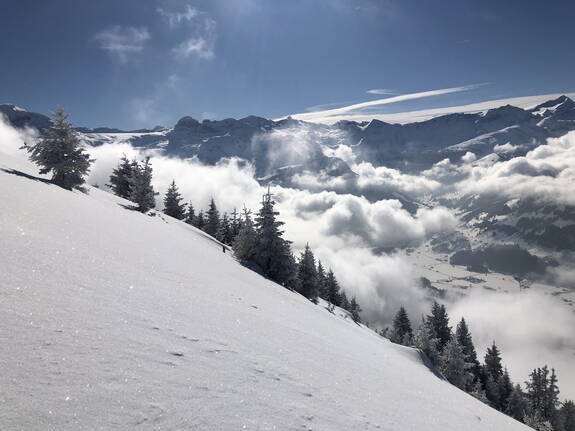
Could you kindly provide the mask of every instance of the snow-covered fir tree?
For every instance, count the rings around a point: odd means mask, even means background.
[[[553,427],[549,421],[542,417],[543,416],[537,410],[531,411],[526,415],[525,420],[525,424],[530,427],[537,431],[555,431]]]
[[[474,397],[482,402],[486,404],[489,404],[485,391],[480,381],[477,381],[473,386],[472,390],[469,393]]]
[[[557,377],[553,368],[550,374],[548,366],[534,369],[530,375],[530,379],[526,383],[526,394],[529,404],[529,412],[528,416],[535,418],[541,418],[544,422],[548,422],[557,427],[559,423],[559,417],[557,408],[559,405],[559,390],[557,384]]]
[[[452,334],[449,325],[449,320],[445,306],[435,301],[432,306],[431,313],[427,318],[427,323],[433,332],[436,339],[438,340],[437,347],[438,352],[441,353],[451,338]]]
[[[326,300],[333,304],[337,306],[342,306],[342,298],[345,297],[347,301],[344,291],[341,295],[340,293],[340,287],[334,274],[330,268],[327,274],[325,280],[327,295]]]
[[[504,372],[497,382],[497,386],[499,405],[500,410],[504,412],[508,410],[509,405],[510,397],[513,391],[514,387],[509,375],[507,368],[505,368]]]
[[[503,374],[503,370],[502,361],[499,350],[494,341],[491,347],[488,347],[484,359],[484,374],[487,376],[491,376],[496,383]]]
[[[562,431],[575,431],[575,403],[571,400],[566,400],[562,405],[560,412],[560,419],[561,423]]]
[[[220,217],[219,212],[215,203],[213,197],[210,202],[208,210],[206,214],[206,222],[204,226],[203,225],[203,230],[210,235],[215,237],[218,231],[220,222]]]
[[[242,262],[247,263],[253,261],[255,257],[256,249],[258,245],[258,237],[251,217],[251,213],[248,209],[244,208],[243,220],[238,234],[233,241],[233,248],[236,258]]]
[[[239,233],[240,230],[242,225],[242,221],[240,215],[237,210],[238,209],[234,208],[230,215],[230,224],[231,236],[235,239]]]
[[[220,221],[218,231],[216,235],[216,238],[223,243],[227,245],[232,245],[233,239],[231,228],[229,220],[227,213],[224,213]]]
[[[163,212],[167,215],[175,218],[180,220],[184,218],[185,214],[185,206],[182,202],[182,197],[176,185],[175,181],[174,179],[168,188],[163,202],[164,204],[164,208]]]
[[[349,310],[350,308],[350,302],[345,291],[342,289],[341,289],[338,294],[339,296],[339,306],[345,310]]]
[[[414,335],[414,342],[415,346],[425,353],[432,363],[436,365],[440,364],[440,355],[438,348],[439,341],[436,337],[431,325],[425,317],[422,317],[422,320]]]
[[[155,207],[155,193],[152,184],[152,178],[153,170],[149,158],[146,158],[142,164],[138,164],[130,180],[131,193],[130,194],[130,200],[136,204],[139,211],[145,213]]]
[[[196,219],[195,210],[193,206],[192,202],[189,202],[187,208],[187,209],[184,220],[187,224],[194,226],[196,225]]]
[[[494,341],[491,347],[488,347],[484,359],[484,365],[482,368],[482,381],[486,394],[491,406],[501,411],[501,403],[499,387],[498,383],[503,374],[503,368],[501,356],[499,350]]]
[[[125,199],[129,199],[131,192],[131,179],[135,171],[138,167],[136,159],[131,161],[124,154],[117,167],[113,170],[109,180],[109,186],[114,194]]]
[[[30,160],[40,167],[40,174],[52,173],[51,181],[58,186],[71,190],[75,188],[83,190],[82,186],[85,182],[84,176],[89,172],[92,161],[89,157],[89,154],[85,151],[77,134],[67,120],[68,116],[62,108],[58,108],[53,116],[52,125],[38,141],[32,144],[26,144],[22,147],[28,151]]]
[[[326,274],[321,261],[318,259],[317,270],[316,269],[317,277],[317,286],[318,296],[327,301],[328,300],[328,296],[326,280]]]
[[[258,244],[255,253],[254,260],[265,276],[287,287],[293,284],[295,273],[295,260],[291,252],[289,241],[284,239],[281,227],[284,223],[277,219],[278,212],[274,209],[275,203],[269,190],[263,197],[261,207],[255,219],[255,224],[258,240]]]
[[[463,317],[456,327],[455,336],[462,348],[466,363],[469,364],[469,371],[473,377],[468,383],[467,391],[471,391],[475,384],[479,379],[481,375],[481,366],[477,358],[477,355],[468,326],[464,318]]]
[[[406,311],[402,305],[398,311],[395,316],[393,321],[393,325],[389,336],[391,341],[398,344],[402,344],[408,346],[412,344],[413,338],[413,333],[410,320]]]
[[[312,301],[316,301],[318,296],[317,281],[317,273],[314,255],[307,243],[305,248],[301,255],[297,265],[297,279],[296,290],[303,295]]]
[[[195,227],[199,229],[204,230],[204,229],[206,222],[206,218],[204,214],[203,210],[200,209],[196,218],[195,219]]]
[[[468,371],[468,365],[465,361],[465,357],[463,352],[463,348],[454,336],[446,345],[441,355],[441,359],[440,370],[446,379],[451,383],[460,389],[465,390],[471,377],[470,373]]]
[[[508,400],[507,407],[505,413],[519,421],[523,421],[525,417],[528,407],[528,402],[525,395],[520,386],[521,385],[516,384],[513,388]]]
[[[362,311],[361,307],[360,306],[355,297],[353,297],[349,304],[349,308],[348,310],[350,313],[353,320],[357,323],[361,323],[361,319],[360,315]]]

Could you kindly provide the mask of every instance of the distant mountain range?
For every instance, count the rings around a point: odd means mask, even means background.
[[[469,150],[479,157],[492,153],[495,147],[505,145],[509,156],[520,155],[545,142],[547,138],[559,136],[575,129],[575,102],[564,95],[530,109],[523,109],[508,105],[478,113],[469,114],[463,113],[444,115],[426,121],[404,124],[391,124],[376,120],[365,122],[341,121],[331,125],[309,123],[289,118],[277,121],[251,116],[240,119],[206,120],[201,122],[190,117],[182,117],[173,128],[159,128],[127,131],[106,127],[94,128],[78,127],[77,131],[84,135],[86,141],[92,145],[114,142],[128,142],[137,147],[160,149],[164,154],[187,158],[195,156],[204,163],[214,164],[223,158],[238,157],[254,163],[258,177],[272,176],[280,168],[292,167],[291,172],[327,170],[333,176],[350,172],[345,162],[325,155],[324,148],[333,148],[343,144],[351,146],[357,161],[368,161],[376,166],[394,167],[403,171],[418,172],[445,158],[456,161]],[[42,130],[50,126],[50,119],[44,115],[23,110],[13,105],[0,105],[0,110],[15,127],[29,126]]]
[[[277,121],[254,116],[237,119],[199,121],[191,117],[183,117],[172,127],[124,131],[113,128],[76,128],[87,144],[96,146],[108,143],[129,143],[135,147],[157,151],[165,155],[186,158],[196,157],[205,164],[216,164],[222,159],[236,157],[253,163],[259,182],[266,183],[271,181],[294,187],[293,176],[306,172],[325,178],[349,178],[355,176],[351,164],[334,155],[342,145],[347,146],[356,162],[368,162],[375,166],[391,167],[416,176],[445,158],[455,165],[461,165],[463,156],[471,151],[474,159],[484,159],[483,163],[493,163],[524,155],[536,147],[546,143],[548,138],[557,137],[575,129],[575,102],[564,95],[530,109],[524,109],[508,105],[477,113],[459,113],[440,116],[429,120],[405,124],[391,124],[376,120],[365,122],[341,121],[331,125],[310,123],[289,118]],[[434,202],[456,209],[467,226],[503,241],[521,241],[525,244],[557,251],[575,250],[575,208],[523,200],[512,205],[505,199],[495,199],[490,196],[467,195],[438,199]],[[50,126],[51,122],[47,116],[23,110],[14,105],[0,105],[0,110],[14,127],[34,127],[41,131]],[[412,197],[384,191],[366,196],[371,200],[388,198],[399,199],[408,211],[414,212],[422,205]]]

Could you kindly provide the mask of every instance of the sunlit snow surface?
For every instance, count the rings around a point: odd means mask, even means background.
[[[5,171],[15,168],[34,175],[36,171],[0,153],[0,315],[0,430],[109,430],[113,429],[212,430],[467,430],[519,430],[528,428],[488,407],[439,378],[427,368],[416,350],[393,345],[372,332],[260,277],[240,265],[214,241],[184,223],[158,215],[152,217],[122,208],[128,203],[91,187],[87,196]]]

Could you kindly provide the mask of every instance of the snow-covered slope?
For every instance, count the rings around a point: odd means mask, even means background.
[[[418,351],[392,344],[368,329],[340,317],[242,267],[213,240],[184,223],[158,215],[149,217],[122,207],[127,203],[93,187],[88,195],[70,192],[11,170],[36,172],[8,156],[0,155],[0,268],[1,272],[0,309],[2,320],[0,327],[0,430],[158,429],[169,430],[303,430],[521,430],[527,427],[488,407],[444,381],[427,367]]]

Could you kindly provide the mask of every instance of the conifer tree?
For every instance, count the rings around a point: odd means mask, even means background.
[[[67,120],[68,116],[61,107],[53,114],[52,126],[35,144],[25,144],[22,148],[28,151],[30,160],[40,167],[40,174],[52,173],[51,181],[58,186],[69,190],[76,189],[83,190],[82,186],[85,182],[84,176],[89,172],[92,161],[89,157],[89,154],[85,151],[77,134]]]
[[[242,225],[241,217],[235,207],[231,214],[230,221],[230,227],[232,239],[232,243],[236,236],[238,235]]]
[[[476,381],[476,382],[473,386],[472,390],[470,392],[471,395],[482,402],[486,404],[489,404],[489,402],[486,395],[485,390],[484,390],[480,381]]]
[[[507,369],[506,368],[497,383],[497,387],[499,403],[499,407],[501,411],[506,412],[509,408],[509,404],[511,395],[514,389],[514,387],[512,383]]]
[[[258,247],[258,238],[251,216],[251,212],[246,208],[244,208],[244,212],[242,224],[238,234],[234,240],[233,245],[234,254],[238,260],[245,263],[254,261],[257,245]]]
[[[188,206],[184,220],[187,224],[189,224],[193,226],[195,226],[196,222],[195,210],[191,201],[188,205]]]
[[[560,417],[561,425],[564,431],[575,431],[575,403],[571,400],[566,400],[563,404],[560,410]]]
[[[131,193],[130,194],[130,200],[138,205],[138,211],[145,213],[155,207],[155,193],[151,183],[153,170],[148,157],[142,164],[137,166],[130,180]]]
[[[395,343],[400,344],[407,345],[411,345],[413,337],[413,333],[410,321],[406,311],[402,305],[397,313],[394,318],[393,325],[390,336],[390,340]]]
[[[488,374],[484,376],[484,387],[486,395],[490,405],[497,410],[501,410],[499,391],[498,383],[497,382],[492,375]]]
[[[206,219],[204,213],[202,209],[201,208],[196,218],[195,219],[195,224],[194,226],[199,229],[204,230],[205,225],[206,223]]]
[[[462,346],[461,346],[456,338],[452,338],[446,345],[441,356],[441,360],[440,369],[445,378],[452,384],[461,389],[465,390],[470,379],[470,374],[468,373]]]
[[[437,347],[440,341],[435,337],[435,333],[428,321],[425,317],[422,317],[421,323],[414,336],[414,342],[415,346],[425,353],[430,360],[434,365],[438,365],[440,362],[440,354]]]
[[[276,219],[278,213],[274,208],[275,203],[269,190],[268,193],[263,196],[262,205],[255,219],[255,224],[258,240],[258,244],[254,258],[255,262],[262,271],[264,275],[273,280],[288,287],[292,284],[295,277],[295,260],[291,252],[289,241],[283,238],[283,232],[280,228],[284,223]]]
[[[334,274],[330,268],[327,274],[325,282],[326,286],[327,295],[326,300],[333,304],[337,306],[342,306],[342,300],[344,296],[347,299],[344,294],[346,293],[340,294],[340,287]]]
[[[559,391],[557,385],[557,378],[554,369],[549,375],[549,370],[547,366],[534,369],[530,376],[530,380],[526,382],[526,392],[529,403],[529,414],[534,417],[539,417],[546,421],[553,422],[557,422],[557,407],[559,403],[558,398]]]
[[[349,307],[349,311],[353,320],[357,323],[361,323],[361,319],[360,314],[362,310],[358,302],[357,302],[355,297],[353,297],[350,303]]]
[[[477,354],[473,343],[471,333],[463,317],[456,327],[455,336],[461,346],[462,346],[466,364],[469,364],[469,371],[472,375],[472,379],[469,380],[467,390],[471,391],[474,386],[476,381],[480,378],[481,372],[481,367],[477,358]]]
[[[113,170],[109,180],[109,186],[112,190],[114,194],[125,199],[129,199],[131,192],[131,184],[130,180],[137,168],[137,164],[136,160],[130,161],[124,154],[118,166]]]
[[[350,309],[350,303],[348,298],[344,290],[342,289],[341,289],[338,294],[340,299],[340,303],[339,306],[343,309],[349,311]]]
[[[317,273],[314,255],[307,243],[306,246],[300,257],[297,268],[297,291],[312,301],[317,301],[318,292],[317,285]]]
[[[434,337],[438,339],[437,349],[440,354],[451,338],[451,329],[449,326],[449,319],[444,305],[440,304],[436,301],[433,302],[431,313],[427,319],[428,324],[434,333]]]
[[[163,202],[164,204],[164,208],[163,212],[167,215],[175,218],[180,220],[184,218],[185,214],[185,205],[181,203],[182,199],[174,179],[168,188]]]
[[[326,281],[326,276],[325,271],[322,264],[320,260],[318,260],[317,271],[316,269],[317,279],[317,288],[318,296],[327,301],[328,299],[328,295]]]
[[[528,406],[527,400],[520,386],[518,384],[513,387],[513,389],[508,399],[507,408],[504,412],[517,420],[522,422],[524,420]]]
[[[491,347],[486,349],[487,351],[484,360],[484,364],[483,370],[486,377],[491,376],[495,384],[503,374],[503,370],[502,361],[499,350],[494,341]]]
[[[552,426],[550,422],[544,418],[542,416],[539,411],[529,411],[525,418],[525,424],[530,427],[537,431],[554,431]]]
[[[229,220],[227,213],[224,213],[220,221],[218,231],[216,235],[216,238],[223,243],[227,245],[232,245],[232,235],[231,228]]]
[[[205,224],[203,230],[210,235],[215,237],[217,233],[219,228],[220,220],[219,212],[215,203],[213,197],[210,202],[208,210],[206,216],[207,219]]]

